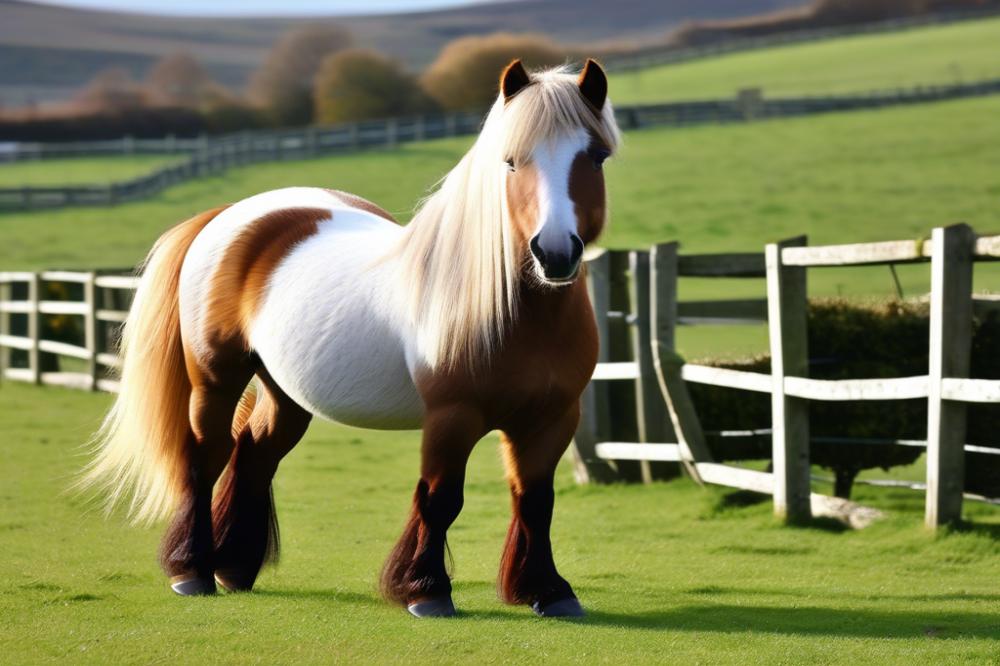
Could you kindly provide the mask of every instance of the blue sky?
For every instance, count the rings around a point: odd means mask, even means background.
[[[258,15],[262,16],[317,15],[332,15],[407,12],[483,3],[490,0],[262,0],[42,0],[44,4],[172,15]]]

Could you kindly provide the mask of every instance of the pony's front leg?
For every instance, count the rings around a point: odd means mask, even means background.
[[[477,409],[459,405],[451,405],[429,411],[425,419],[423,432],[421,477],[417,486],[409,519],[402,535],[383,568],[381,584],[383,595],[391,601],[405,605],[417,617],[454,615],[455,611],[451,596],[451,583],[445,564],[447,530],[457,517],[463,505],[463,487],[467,460],[475,444],[485,433],[484,419]]]
[[[528,420],[523,424],[508,428],[504,432],[505,460],[511,489],[513,514],[502,557],[498,587],[501,598],[509,604],[529,604],[536,613],[543,616],[582,616],[584,612],[570,585],[557,571],[553,558],[550,533],[554,502],[553,480],[557,463],[568,446],[579,420],[579,406],[575,405],[564,413],[540,421]]]

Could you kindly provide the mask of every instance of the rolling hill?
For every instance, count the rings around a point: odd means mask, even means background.
[[[64,98],[103,67],[120,66],[140,77],[159,56],[176,51],[188,51],[201,59],[220,82],[239,89],[275,39],[288,28],[328,20],[347,24],[360,44],[391,53],[418,69],[428,63],[446,42],[465,35],[491,33],[499,30],[546,33],[561,41],[590,44],[609,41],[653,39],[688,20],[746,16],[800,4],[803,0],[684,0],[617,0],[612,11],[604,0],[515,0],[418,13],[342,17],[207,18],[93,11],[37,4],[16,0],[0,0],[0,104],[14,107],[27,99],[44,100]]]

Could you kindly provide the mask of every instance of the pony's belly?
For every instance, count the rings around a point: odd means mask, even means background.
[[[293,400],[316,415],[353,426],[381,429],[420,428],[424,408],[408,367],[406,344],[384,285],[384,265],[372,264],[386,239],[379,234],[364,234],[363,238],[331,232],[322,233],[295,249],[274,273],[266,298],[252,325],[251,343],[273,379]]]

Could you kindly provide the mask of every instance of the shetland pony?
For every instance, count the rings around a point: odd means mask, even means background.
[[[578,424],[580,396],[595,367],[598,343],[593,313],[580,272],[584,245],[598,237],[607,216],[602,165],[620,141],[602,69],[590,60],[577,76],[564,68],[531,74],[516,60],[501,75],[499,94],[475,143],[404,228],[375,204],[339,191],[299,187],[270,191],[196,216],[165,233],[151,250],[123,334],[120,392],[99,433],[95,458],[84,481],[104,486],[111,504],[124,499],[136,520],[173,516],[162,545],[161,562],[176,593],[190,595],[250,590],[263,564],[277,556],[278,532],[270,484],[280,462],[302,437],[314,415],[356,426],[383,429],[423,428],[421,469],[406,527],[382,571],[381,592],[417,616],[443,616],[455,613],[445,563],[446,533],[462,507],[466,461],[478,439],[499,429],[514,508],[497,587],[507,603],[528,604],[543,617],[584,613],[569,584],[556,572],[550,540],[554,471]]]

